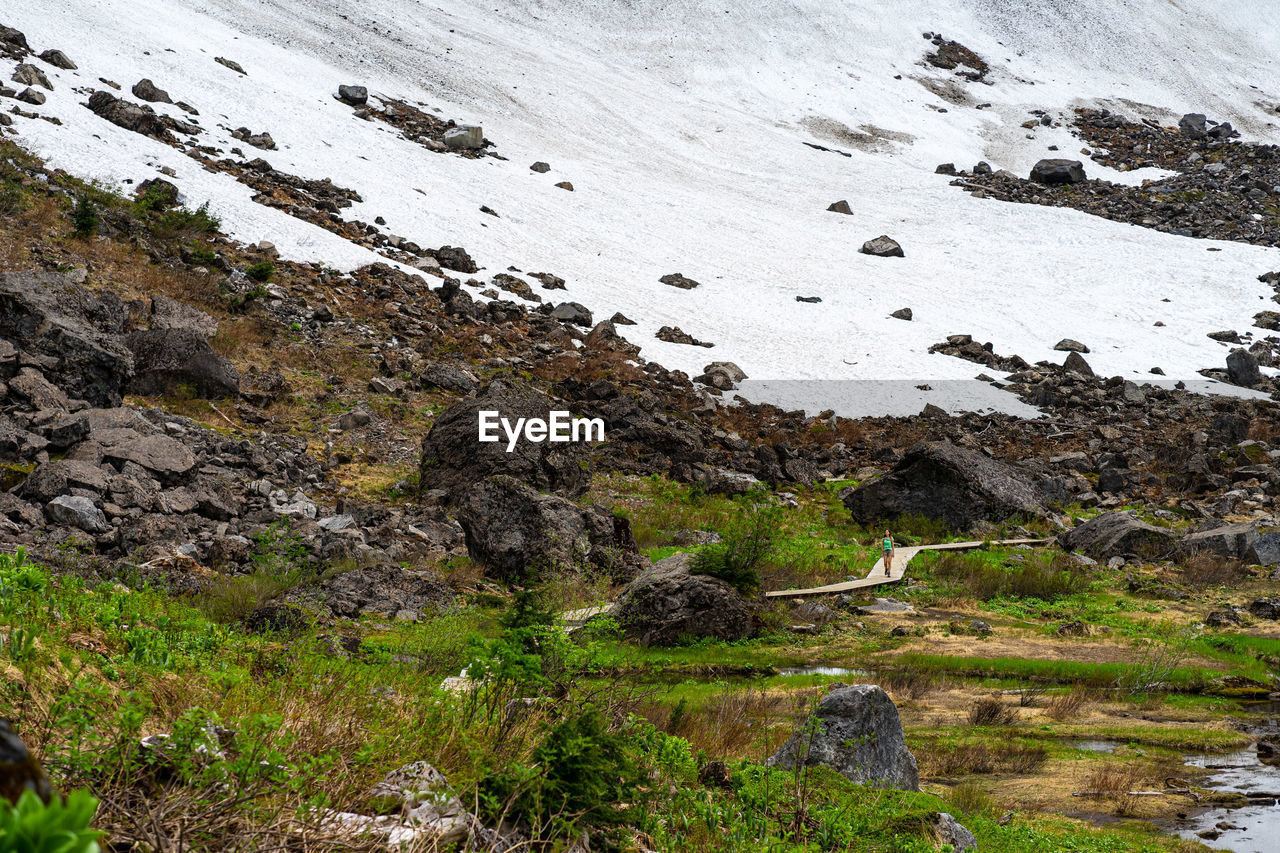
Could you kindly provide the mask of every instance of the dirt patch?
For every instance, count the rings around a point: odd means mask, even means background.
[[[1014,633],[1000,633],[984,639],[974,637],[954,636],[929,637],[911,641],[889,655],[918,654],[940,655],[957,657],[1012,658],[1056,661],[1063,660],[1087,663],[1133,663],[1136,656],[1135,650],[1118,642],[1094,642],[1053,638]],[[1182,665],[1215,669],[1221,667],[1219,663],[1203,657],[1189,657]]]
[[[839,121],[829,118],[815,115],[802,119],[800,125],[818,138],[837,144],[849,146],[868,153],[876,153],[891,150],[897,144],[912,144],[916,138],[910,134],[890,130],[867,124],[861,125],[856,130]]]

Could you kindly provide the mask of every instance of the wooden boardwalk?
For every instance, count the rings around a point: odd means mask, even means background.
[[[838,593],[897,582],[904,579],[909,562],[923,550],[963,550],[977,548],[987,545],[1031,545],[1048,543],[1050,539],[1010,539],[1006,540],[972,541],[916,546],[895,549],[889,574],[885,575],[882,558],[877,559],[866,576],[860,579],[817,587],[803,589],[770,591],[763,594],[766,598],[783,597],[796,597]]]
[[[833,594],[898,582],[904,579],[909,562],[923,550],[964,550],[978,548],[988,545],[1036,545],[1048,543],[1051,539],[1010,539],[1004,540],[970,541],[896,548],[888,576],[883,572],[883,559],[878,559],[864,578],[812,588],[770,591],[763,594],[767,598],[785,598]],[[580,625],[592,617],[610,611],[612,604],[589,607],[563,613],[560,617],[567,623]]]

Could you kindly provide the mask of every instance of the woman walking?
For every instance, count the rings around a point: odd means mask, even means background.
[[[888,529],[886,529],[881,543],[885,574],[887,578],[891,573],[891,568],[894,551],[894,543],[891,535]]]

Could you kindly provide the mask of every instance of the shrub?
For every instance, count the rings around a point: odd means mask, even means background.
[[[218,259],[217,253],[211,249],[206,247],[197,247],[191,251],[191,262],[196,265],[212,268],[217,265]]]
[[[760,567],[773,551],[779,522],[779,510],[775,507],[751,506],[751,507],[731,522],[721,542],[705,547],[694,556],[691,566],[692,573],[713,576],[726,582],[743,594],[749,594],[760,588]]]
[[[634,741],[622,733],[610,731],[602,713],[593,707],[567,718],[550,729],[531,755],[529,764],[491,775],[481,784],[482,804],[492,817],[512,819],[529,825],[537,836],[562,835],[576,823],[598,826],[623,824],[641,797],[639,787],[644,778],[637,765]]]
[[[994,697],[976,699],[970,710],[969,719],[970,724],[976,726],[1011,725],[1019,719],[1017,710],[1007,706],[998,698]]]
[[[26,196],[21,184],[17,181],[0,178],[0,215],[11,215],[19,213],[26,207]]]
[[[73,226],[73,234],[80,238],[88,238],[96,233],[100,223],[96,207],[87,197],[81,196],[73,210],[71,218]]]
[[[221,228],[221,221],[209,212],[207,202],[194,212],[181,208],[165,211],[155,220],[151,227],[152,233],[162,239],[180,238],[186,240],[193,240],[200,237],[218,233]]]
[[[1045,714],[1051,718],[1061,722],[1076,718],[1083,715],[1091,702],[1090,692],[1082,686],[1076,686],[1071,691],[1052,696],[1045,702]]]
[[[271,261],[265,260],[254,263],[246,268],[245,272],[248,277],[260,283],[268,283],[272,278],[275,271],[275,264]]]
[[[0,798],[0,851],[31,851],[38,853],[99,853],[97,840],[104,834],[88,828],[97,808],[97,801],[85,791],[74,791],[64,803],[56,797],[46,805],[34,792],[26,791],[15,806]]]

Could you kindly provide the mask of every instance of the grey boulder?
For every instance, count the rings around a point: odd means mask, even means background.
[[[743,597],[730,585],[716,578],[690,572],[692,555],[680,553],[659,561],[643,572],[624,588],[611,612],[629,639],[644,646],[674,646],[692,640],[708,638],[730,642],[750,637],[756,631],[756,620]]]
[[[860,253],[878,257],[905,257],[904,252],[901,246],[897,241],[886,235],[881,236],[868,240],[860,247]]]
[[[501,427],[496,428],[499,441],[479,442],[481,412],[494,412],[514,425],[519,418],[549,418],[550,412],[567,408],[546,395],[524,385],[498,379],[484,388],[476,396],[465,399],[442,412],[421,442],[420,481],[424,489],[446,489],[452,501],[459,499],[471,485],[495,474],[507,474],[540,490],[575,496],[587,490],[590,482],[588,459],[581,444],[571,442],[555,443],[518,440],[511,452],[507,452],[508,441]]]
[[[236,398],[239,394],[239,376],[235,367],[228,360],[214,352],[204,335],[190,328],[169,328],[134,332],[126,337],[125,343],[134,356],[135,374],[129,386],[130,393],[146,396],[156,396],[184,390],[206,399]]]
[[[1119,556],[1137,555],[1148,558],[1164,557],[1173,552],[1176,545],[1175,537],[1170,531],[1150,524],[1139,519],[1130,512],[1113,512],[1099,515],[1057,536],[1057,544],[1065,550],[1082,552],[1095,559],[1104,560]]]
[[[148,78],[143,78],[136,83],[131,89],[133,95],[144,101],[150,102],[167,103],[171,104],[173,102],[169,94],[164,90],[159,88]]]
[[[967,853],[977,850],[977,841],[974,834],[958,823],[952,815],[944,812],[932,814],[928,820],[929,827],[939,845],[950,845],[952,853]]]
[[[1190,555],[1199,552],[1207,552],[1229,558],[1245,559],[1258,536],[1257,529],[1253,523],[1227,524],[1207,530],[1187,534],[1178,541],[1179,553]]]
[[[45,513],[51,522],[79,529],[92,534],[104,532],[110,529],[104,515],[88,497],[63,495],[56,498],[46,505]]]
[[[594,324],[592,312],[577,302],[565,302],[558,305],[552,310],[550,316],[555,319],[589,328]]]
[[[344,102],[352,106],[360,106],[366,104],[368,99],[368,91],[365,86],[344,84],[338,86],[338,98]]]
[[[915,758],[906,746],[901,721],[896,706],[880,686],[864,684],[836,688],[826,696],[804,726],[795,733],[765,764],[789,770],[801,765],[830,767],[856,783],[912,791],[919,791],[918,769]]]
[[[509,476],[497,475],[472,485],[457,508],[457,519],[464,532],[468,555],[492,577],[521,581],[549,573],[576,572],[590,567],[608,573],[617,581],[628,581],[643,562],[631,537],[629,523],[600,509],[584,508],[560,496],[544,494]]]
[[[1230,383],[1241,387],[1254,388],[1261,384],[1262,378],[1257,357],[1249,351],[1238,347],[1229,353],[1226,360],[1228,379]]]
[[[1244,557],[1246,562],[1257,565],[1270,566],[1280,564],[1280,532],[1260,533],[1251,543]]]
[[[1193,138],[1203,138],[1207,132],[1207,117],[1203,114],[1193,113],[1189,113],[1182,116],[1179,122],[1179,129],[1183,135]]]
[[[129,315],[128,309],[120,299],[109,294],[99,296],[57,274],[44,272],[0,273],[0,338],[21,342],[25,352],[49,357],[56,366],[43,368],[42,373],[67,396],[86,400],[96,406],[110,407],[121,405],[121,395],[133,369],[133,357],[119,339]]]

